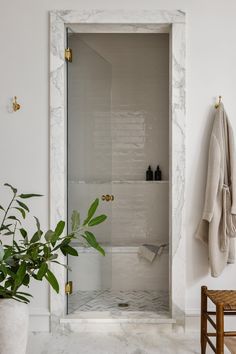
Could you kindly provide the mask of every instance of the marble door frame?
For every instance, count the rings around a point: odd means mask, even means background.
[[[169,218],[170,230],[169,234],[170,248],[170,302],[171,316],[177,320],[179,324],[184,324],[185,294],[185,241],[183,219],[184,221],[185,182],[185,103],[185,13],[179,10],[174,11],[156,10],[83,10],[79,11],[63,10],[50,12],[50,228],[54,228],[57,221],[61,219],[66,220],[67,200],[66,145],[66,75],[64,53],[66,36],[65,31],[66,26],[78,26],[78,31],[83,32],[83,26],[88,26],[94,32],[99,32],[99,26],[102,26],[104,32],[145,33],[153,33],[168,32],[170,36],[170,93],[169,97],[170,141],[170,171],[169,187],[170,209]],[[66,279],[66,273],[64,269],[52,264],[52,269],[59,281],[60,293],[56,294],[53,290],[50,290],[50,302],[51,324],[52,330],[57,330],[61,319],[66,313],[66,297],[64,290]],[[65,262],[64,256],[59,256],[61,261]]]

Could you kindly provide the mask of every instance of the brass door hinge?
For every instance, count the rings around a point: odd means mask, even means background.
[[[69,62],[72,62],[72,49],[70,48],[66,48],[65,51],[65,60]]]
[[[73,285],[72,281],[68,281],[65,285],[65,293],[68,295],[72,294],[73,289]]]

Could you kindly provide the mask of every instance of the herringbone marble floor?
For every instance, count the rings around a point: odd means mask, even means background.
[[[168,302],[169,300],[168,293],[164,291],[124,291],[102,290],[98,290],[96,291],[79,291],[69,297],[68,305],[69,309],[68,313],[76,313],[76,311],[108,311],[112,312],[127,311],[137,312],[137,311],[165,313],[168,312]],[[119,307],[119,304],[128,304],[128,307]]]

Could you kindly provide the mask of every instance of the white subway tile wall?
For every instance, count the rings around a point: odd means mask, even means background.
[[[104,245],[121,246],[136,246],[146,243],[168,242],[169,194],[169,41],[168,34],[142,34],[73,34],[70,38],[70,46],[73,50],[73,63],[69,64],[69,83],[68,160],[69,164],[68,179],[68,207],[70,216],[73,209],[79,209],[84,218],[90,202],[97,197],[101,199],[102,194],[113,194],[115,198],[113,202],[100,202],[100,211],[108,215],[108,220],[94,230],[98,240]],[[73,269],[73,275],[77,290],[92,290],[110,288],[118,290],[168,290],[169,277],[168,254],[164,254],[152,265],[138,257],[137,253],[121,252],[109,253],[102,262],[99,255],[83,253],[79,260],[71,259],[69,263]],[[165,182],[145,182],[145,173],[149,164],[155,169],[159,164]],[[82,272],[76,272],[75,268],[90,270],[90,276]]]

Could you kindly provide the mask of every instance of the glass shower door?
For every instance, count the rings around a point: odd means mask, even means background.
[[[68,296],[68,312],[89,310],[91,301],[95,301],[96,297],[111,287],[111,254],[108,249],[111,242],[111,202],[104,200],[104,196],[111,196],[112,155],[111,136],[111,65],[93,47],[86,35],[76,34],[68,34],[68,46],[73,50],[73,60],[67,64],[68,136],[68,227],[70,231],[70,218],[73,210],[79,210],[82,220],[86,219],[88,208],[96,198],[100,199],[96,215],[107,214],[107,220],[101,224],[88,229],[93,233],[106,252],[105,257],[93,249],[81,247],[80,242],[76,242],[74,246],[78,249],[79,257],[68,256],[68,265],[72,271],[68,271],[68,281],[73,281],[73,293]]]

